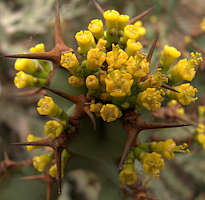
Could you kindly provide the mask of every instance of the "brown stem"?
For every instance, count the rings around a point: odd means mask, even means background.
[[[168,85],[163,83],[161,86],[163,88],[170,90],[174,92],[178,93],[180,92],[176,90]]]
[[[62,191],[62,165],[61,160],[62,148],[57,148],[55,152],[56,154],[56,158],[57,170],[57,174],[58,190],[58,194],[60,195]]]
[[[129,21],[129,24],[133,24],[137,21],[142,19],[144,17],[148,15],[154,10],[155,6],[152,7],[146,10],[137,16],[133,18]]]
[[[154,40],[150,50],[149,51],[148,55],[147,56],[147,61],[150,63],[155,49],[159,38],[159,34],[157,31],[156,36]]]
[[[92,1],[99,12],[102,18],[104,19],[104,11],[102,7],[100,5],[96,0],[92,0]]]

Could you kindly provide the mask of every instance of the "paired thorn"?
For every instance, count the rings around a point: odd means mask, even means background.
[[[180,92],[170,86],[166,84],[163,83],[161,87],[172,91],[178,93]]]
[[[137,16],[133,18],[129,21],[129,24],[133,24],[137,21],[142,19],[143,18],[148,15],[154,10],[155,6],[152,7],[146,10]]]
[[[104,19],[104,11],[102,7],[100,5],[96,0],[92,0],[93,3],[99,12],[102,18]]]
[[[190,126],[190,124],[172,124],[164,123],[150,122],[146,122],[141,118],[139,114],[135,113],[134,111],[130,111],[128,114],[127,112],[123,119],[123,126],[127,134],[127,138],[119,164],[119,170],[121,170],[128,153],[136,140],[137,137],[140,132],[144,130],[156,129],[167,128],[174,128],[181,127]]]
[[[150,63],[155,49],[157,45],[157,43],[159,39],[159,32],[156,32],[156,36],[151,47],[147,56],[147,61]]]

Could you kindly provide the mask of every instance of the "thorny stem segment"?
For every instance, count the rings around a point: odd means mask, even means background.
[[[159,34],[157,31],[156,36],[151,47],[147,56],[147,61],[150,63],[155,49],[157,45],[157,43],[159,39]]]
[[[126,157],[129,151],[136,139],[139,133],[144,130],[154,129],[169,128],[173,128],[180,127],[189,126],[189,124],[169,124],[165,123],[149,122],[145,122],[140,116],[140,114],[138,114],[134,111],[130,111],[125,114],[123,118],[123,126],[127,134],[127,139],[125,143],[124,149],[119,163],[119,170],[121,170]]]
[[[20,180],[41,180],[47,184],[46,200],[51,200],[52,184],[53,186],[54,180],[48,173],[49,172],[45,172],[39,175],[33,176],[29,176],[20,178]]]

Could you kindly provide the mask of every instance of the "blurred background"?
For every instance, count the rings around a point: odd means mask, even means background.
[[[189,52],[193,50],[202,52],[204,58],[205,48],[205,33],[201,24],[204,17],[205,4],[204,0],[146,0],[142,1],[138,0],[98,0],[104,9],[115,9],[122,13],[127,13],[130,17],[134,17],[150,7],[155,6],[154,11],[142,20],[146,27],[147,33],[142,40],[145,50],[150,48],[151,43],[154,39],[156,30],[160,32],[160,37],[158,45],[152,61],[154,63],[159,50],[166,44],[174,46],[182,52],[183,56],[188,56]],[[0,56],[13,53],[17,53],[28,52],[28,49],[39,43],[44,43],[48,51],[54,46],[53,33],[55,18],[55,0],[0,0]],[[28,133],[35,132],[39,134],[43,132],[43,125],[45,122],[45,117],[40,117],[36,111],[36,104],[39,98],[43,94],[38,94],[34,96],[22,96],[22,91],[15,88],[13,81],[15,74],[13,59],[8,59],[0,58],[0,160],[3,160],[3,152],[7,152],[12,160],[24,160],[32,157],[32,154],[26,152],[24,148],[18,148],[9,144],[13,142],[24,141]],[[171,164],[165,168],[160,179],[154,180],[154,184],[149,183],[151,195],[161,200],[186,200],[188,199],[205,200],[205,153],[199,149],[196,153],[185,157],[181,156],[175,159],[177,164]],[[60,0],[61,9],[60,7],[63,34],[65,42],[69,47],[76,49],[75,33],[81,30],[87,29],[90,20],[101,17],[90,0]],[[66,179],[60,200],[74,199],[75,200],[97,200],[101,187],[100,183],[94,174],[81,170],[77,170],[70,173]],[[20,189],[18,177],[30,174],[29,170],[17,174],[13,172],[7,176],[1,178],[0,195],[1,200],[19,199],[17,193],[25,193],[25,188]],[[198,69],[198,78],[194,81],[194,85],[199,89],[200,102],[204,103],[205,95],[205,81],[204,62]],[[27,183],[27,193],[37,190],[42,194],[40,199],[45,199],[44,191],[46,186],[42,183],[39,188],[38,182]],[[106,199],[112,199],[112,192],[110,189]],[[17,178],[11,181],[8,176]]]

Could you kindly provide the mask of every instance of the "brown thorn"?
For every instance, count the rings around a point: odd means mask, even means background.
[[[77,104],[79,101],[79,97],[77,96],[73,96],[62,92],[48,87],[46,86],[41,87],[44,89],[46,89],[54,93],[55,94],[56,94],[70,101],[75,104]]]
[[[42,175],[38,175],[23,177],[19,178],[19,180],[43,180],[44,178],[45,177],[41,174]]]
[[[92,1],[99,12],[102,18],[104,19],[104,11],[100,5],[96,0],[92,0]]]
[[[129,151],[132,145],[134,140],[135,140],[136,136],[140,131],[140,130],[135,129],[131,129],[133,130],[129,132],[128,135],[123,151],[118,167],[120,171],[121,170],[124,162]]]
[[[190,124],[174,124],[160,123],[154,122],[156,123],[152,122],[144,122],[144,123],[140,125],[140,128],[143,130],[154,129],[169,128],[174,128],[188,126],[192,125]]]
[[[53,146],[50,141],[46,140],[40,140],[42,141],[30,142],[24,142],[10,143],[13,145],[28,146],[46,146],[53,147]]]
[[[150,63],[155,49],[159,38],[159,34],[160,33],[156,32],[156,36],[154,40],[150,50],[149,51],[148,55],[147,56],[147,61]]]
[[[63,40],[62,37],[62,33],[60,21],[60,17],[59,6],[59,0],[56,0],[56,12],[55,27],[55,44],[58,45],[63,45],[63,46],[65,45]]]
[[[176,90],[168,85],[163,83],[161,86],[163,88],[170,90],[174,92],[178,93],[180,92]]]
[[[56,157],[57,171],[57,176],[58,190],[58,194],[60,195],[62,191],[62,165],[61,160],[62,148],[57,148],[56,151]]]
[[[152,7],[146,10],[137,16],[133,18],[129,21],[129,24],[133,24],[137,21],[142,19],[144,17],[149,14],[154,10],[155,6]]]
[[[30,96],[38,94],[42,91],[42,88],[34,88],[36,89],[32,89],[25,91],[19,92],[14,96],[19,97],[26,96]]]
[[[54,52],[52,51],[48,51],[50,52],[33,53],[20,54],[6,55],[3,57],[10,58],[20,58],[35,59],[39,59],[46,60],[54,62],[56,61],[55,59]]]
[[[96,121],[94,116],[92,112],[90,111],[89,106],[84,106],[83,108],[85,112],[89,117],[91,120],[93,124],[94,130],[96,130]]]

